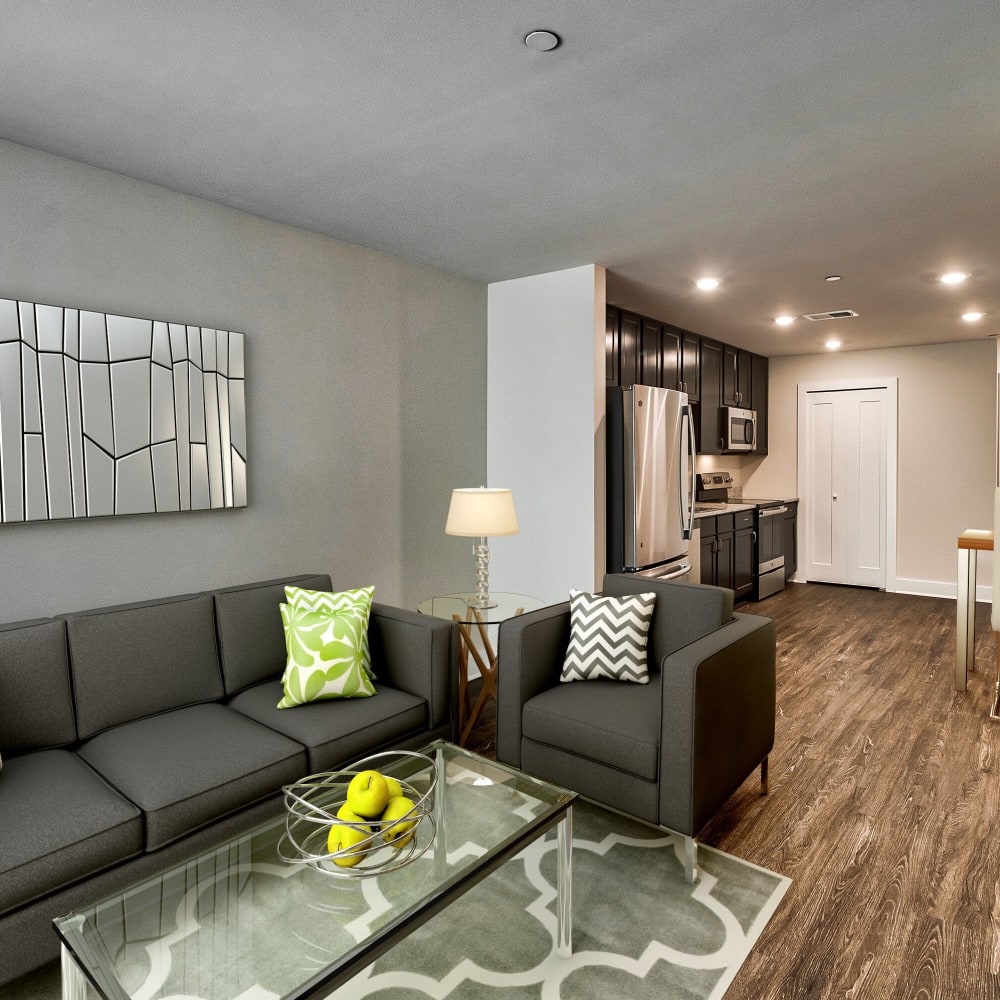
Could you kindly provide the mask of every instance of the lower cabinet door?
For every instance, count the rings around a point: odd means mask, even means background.
[[[755,567],[754,552],[754,530],[749,528],[736,531],[734,538],[734,581],[733,588],[736,598],[749,598],[754,586],[754,571]]]

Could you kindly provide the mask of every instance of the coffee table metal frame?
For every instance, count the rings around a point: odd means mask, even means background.
[[[435,850],[433,865],[435,872],[424,895],[357,944],[285,994],[283,1000],[319,1000],[350,979],[549,830],[557,827],[557,955],[568,958],[572,952],[572,806],[578,795],[443,741],[436,741],[420,751],[434,759],[439,783],[434,804],[438,843],[446,845],[447,814],[445,769],[449,760],[507,775],[540,793],[539,801],[545,807],[508,837],[457,872],[448,877],[446,850]],[[83,910],[53,921],[62,943],[62,1000],[86,1000],[88,981],[105,1000],[133,1000],[115,975],[114,964],[92,918],[99,908],[133,891],[164,880],[186,864],[171,865],[162,872]],[[284,822],[282,817],[248,831],[207,852],[200,852],[195,858],[215,855],[222,847]],[[323,874],[308,872],[309,877],[324,879]],[[275,854],[273,863],[281,865]],[[393,878],[391,873],[379,878]]]

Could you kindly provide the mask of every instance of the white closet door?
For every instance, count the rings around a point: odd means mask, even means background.
[[[884,588],[886,579],[886,510],[888,389],[883,385],[870,388],[827,391],[811,391],[806,394],[806,490],[803,504],[806,523],[807,579],[815,581]]]

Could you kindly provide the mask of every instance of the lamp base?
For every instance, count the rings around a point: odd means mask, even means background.
[[[485,610],[497,607],[499,602],[491,601],[489,597],[482,599],[477,597],[467,599],[466,602],[469,607],[479,610]]]

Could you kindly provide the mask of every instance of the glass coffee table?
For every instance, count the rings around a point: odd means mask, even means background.
[[[557,946],[560,956],[571,954],[572,807],[577,795],[440,740],[421,750],[433,763],[413,758],[385,769],[419,789],[431,785],[433,767],[438,780],[433,793],[433,823],[421,822],[416,835],[433,841],[405,867],[364,878],[332,877],[303,864],[288,864],[279,857],[278,846],[285,828],[285,815],[54,923],[63,945],[63,1000],[85,1000],[88,980],[105,1000],[154,1000],[173,996],[217,1000],[251,997],[311,1000],[324,997],[550,829],[557,827]]]

